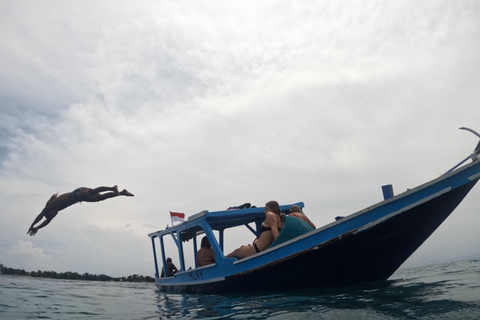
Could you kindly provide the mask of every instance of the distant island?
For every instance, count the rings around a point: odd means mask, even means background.
[[[127,282],[154,282],[154,278],[149,276],[144,276],[136,274],[125,277],[113,277],[103,274],[98,275],[86,273],[82,274],[75,272],[64,272],[58,273],[54,271],[34,271],[28,272],[22,269],[18,269],[10,268],[0,263],[0,274],[10,275],[27,276],[42,278],[62,279],[75,280],[98,281],[104,281]]]

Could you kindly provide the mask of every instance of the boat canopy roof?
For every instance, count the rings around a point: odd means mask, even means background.
[[[166,228],[166,229],[151,233],[147,236],[151,238],[156,237],[161,237],[167,234],[176,233],[181,235],[181,240],[186,241],[190,240],[203,230],[204,222],[206,221],[211,229],[212,230],[222,231],[226,229],[243,225],[247,225],[251,223],[261,224],[265,219],[265,207],[252,207],[254,208],[242,209],[236,209],[220,211],[210,212],[207,210],[202,211],[189,217],[187,221],[181,223],[175,226]],[[305,207],[303,202],[293,203],[293,204],[280,206],[281,211],[287,214],[291,206],[296,205],[301,208]]]

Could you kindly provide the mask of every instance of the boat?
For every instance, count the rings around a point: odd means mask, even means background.
[[[302,227],[297,220],[288,218],[276,241],[266,250],[242,259],[227,258],[224,249],[224,234],[234,227],[244,226],[256,236],[265,217],[264,207],[238,208],[234,210],[212,211],[205,210],[191,216],[186,220],[174,226],[148,234],[152,245],[155,271],[155,285],[163,292],[197,294],[219,294],[282,291],[357,284],[366,282],[387,280],[422,244],[458,206],[480,178],[480,142],[472,154],[444,174],[433,180],[394,196],[389,187],[384,188],[384,200],[367,208],[334,221],[315,230]],[[200,235],[207,237],[215,254],[215,264],[198,267],[195,261],[193,267],[187,268],[184,254],[186,246],[193,246],[193,253],[197,252],[197,239]],[[175,261],[179,261],[178,272],[161,276],[160,270],[167,270],[167,256],[165,252],[165,238],[172,238],[176,246]],[[287,213],[292,204],[304,208],[303,202],[280,205],[282,213]],[[298,225],[294,232],[287,232],[287,225]],[[471,131],[480,137],[479,133],[467,128],[460,128]]]

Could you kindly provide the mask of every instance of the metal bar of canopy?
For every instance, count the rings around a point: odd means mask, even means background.
[[[166,277],[170,276],[168,274],[168,270],[166,262],[165,251],[164,243],[163,238],[164,237],[159,237],[161,249],[162,257],[162,263],[164,272],[164,276]]]
[[[198,262],[197,264],[196,254],[198,250],[197,245],[197,240],[195,236],[193,239],[194,254],[194,258],[193,256],[195,263],[195,268],[198,268]]]
[[[156,251],[155,243],[154,241],[155,237],[153,237],[151,238],[152,244],[152,246],[154,258],[155,273],[155,277],[158,278],[159,278],[159,274],[157,258]]]

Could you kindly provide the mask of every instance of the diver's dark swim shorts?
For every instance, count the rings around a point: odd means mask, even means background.
[[[73,199],[79,202],[84,201],[88,201],[90,196],[90,191],[91,193],[92,189],[84,187],[79,187],[72,192],[72,195]],[[88,190],[89,194],[86,193]]]

